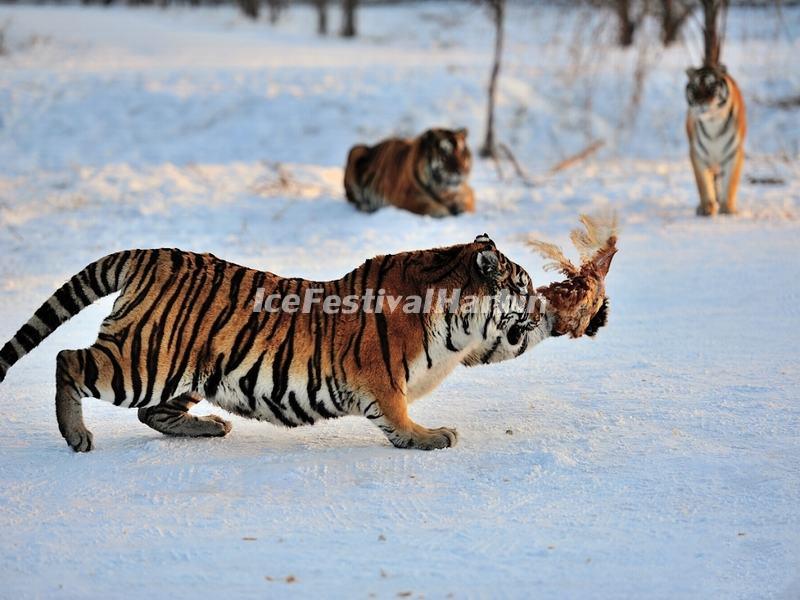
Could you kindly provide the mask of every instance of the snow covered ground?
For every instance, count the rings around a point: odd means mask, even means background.
[[[362,9],[360,40],[318,39],[310,9],[292,9],[277,28],[244,22],[231,8],[192,10],[0,7],[9,53],[0,57],[0,337],[3,342],[60,283],[91,260],[119,248],[179,246],[284,274],[321,278],[339,276],[374,254],[467,241],[485,231],[540,282],[550,279],[521,241],[530,232],[563,243],[579,212],[616,207],[625,227],[608,282],[611,321],[595,340],[551,340],[514,362],[457,372],[411,412],[424,425],[458,427],[459,447],[428,453],[395,450],[366,420],[352,418],[292,431],[231,417],[235,428],[226,440],[169,440],[137,422],[136,415],[94,400],[83,403],[97,451],[75,456],[58,434],[53,409],[55,353],[61,348],[88,346],[111,303],[108,298],[82,313],[11,370],[0,391],[0,597],[196,597],[200,595],[376,597],[496,597],[799,598],[800,589],[800,407],[797,403],[800,319],[800,112],[773,106],[800,89],[800,10],[733,10],[724,59],[744,90],[750,124],[744,177],[780,177],[782,185],[741,184],[741,216],[706,221],[693,217],[696,198],[683,136],[683,69],[699,55],[698,35],[666,52],[655,44],[624,52],[609,46],[613,23],[596,12],[513,6],[499,108],[499,132],[539,184],[531,189],[478,160],[473,177],[479,202],[476,214],[445,220],[423,219],[388,208],[370,217],[355,213],[341,197],[341,167],[350,144],[437,125],[469,125],[474,148],[480,140],[492,37],[485,13],[474,4],[422,3]],[[555,176],[547,169],[596,139],[606,142],[597,156]],[[636,64],[648,67],[638,111],[631,101]]]

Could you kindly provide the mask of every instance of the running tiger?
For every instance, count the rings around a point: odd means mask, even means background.
[[[10,367],[68,319],[99,298],[120,291],[110,315],[103,320],[97,340],[87,349],[59,351],[56,362],[56,415],[60,432],[74,451],[91,451],[94,441],[83,420],[81,399],[92,397],[137,410],[140,421],[163,434],[185,436],[225,436],[232,426],[218,416],[192,416],[188,411],[203,398],[235,414],[291,427],[346,415],[364,415],[380,428],[394,446],[427,450],[455,445],[458,436],[452,428],[427,429],[410,420],[406,406],[436,387],[456,366],[492,363],[516,357],[549,336],[594,334],[605,322],[607,305],[602,281],[615,251],[614,239],[588,241],[585,264],[568,281],[535,290],[527,273],[497,250],[486,234],[468,244],[375,257],[338,280],[319,282],[279,276],[233,264],[212,256],[171,249],[125,251],[111,254],[87,266],[55,292],[0,351],[0,382]],[[485,299],[477,308],[460,299],[447,311],[409,311],[391,306],[389,294],[407,298],[426,296],[432,289]],[[368,310],[367,302],[356,313],[332,312],[329,298],[366,298],[374,289],[390,308]],[[294,295],[306,298],[312,293],[309,311],[288,311],[285,302]],[[273,310],[276,297],[282,310]]]
[[[350,150],[345,170],[344,183],[347,200],[364,212],[373,212],[389,204],[418,214],[441,217],[474,211],[474,192],[466,182],[472,166],[471,154],[466,142],[467,130],[430,129],[414,139],[393,138],[385,140],[374,146],[356,145]]]
[[[690,156],[700,197],[700,203],[697,209],[697,215],[712,216],[719,212],[732,214],[736,212],[736,198],[744,157],[744,140],[746,132],[745,106],[739,88],[724,66],[704,66],[698,69],[691,68],[686,71],[689,79],[686,89],[688,108],[686,126],[690,148]]]

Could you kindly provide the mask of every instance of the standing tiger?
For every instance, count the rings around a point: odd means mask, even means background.
[[[287,278],[230,263],[210,255],[167,249],[120,251],[93,262],[59,288],[0,351],[0,382],[10,367],[68,319],[99,298],[120,291],[111,313],[102,323],[97,340],[87,349],[59,351],[56,362],[56,415],[60,432],[74,451],[91,451],[94,440],[83,421],[81,400],[86,397],[102,399],[123,407],[137,408],[140,421],[163,434],[186,436],[225,436],[232,426],[217,416],[193,416],[188,412],[201,398],[238,415],[292,427],[346,415],[364,415],[380,428],[395,447],[430,449],[453,446],[457,438],[454,428],[425,429],[410,419],[406,406],[434,388],[458,365],[492,363],[516,357],[550,335],[593,335],[605,321],[604,290],[592,296],[587,309],[555,314],[546,301],[549,291],[535,290],[527,273],[497,250],[485,234],[469,244],[374,257],[340,279],[324,282]],[[432,289],[487,298],[479,307],[459,303],[450,311],[408,311],[400,308],[366,310],[371,289],[407,298],[424,296]],[[585,284],[568,289],[553,288],[553,306],[572,308],[588,297]],[[349,313],[332,311],[328,298],[364,298],[362,310]],[[309,294],[326,302],[311,302],[307,311],[288,311],[285,302],[296,295],[305,301]],[[274,310],[276,298],[283,310]]]
[[[474,211],[474,192],[466,182],[472,166],[471,153],[466,142],[467,130],[430,129],[414,139],[393,138],[385,140],[374,146],[356,145],[349,152],[344,178],[344,183],[347,199],[361,211],[372,212],[390,204],[418,214],[441,217]]]
[[[700,203],[697,209],[697,215],[711,216],[719,212],[733,214],[736,210],[736,196],[744,158],[744,140],[746,132],[745,106],[739,88],[723,65],[687,69],[689,80],[686,89],[688,108],[686,126],[690,148],[690,156],[700,197]]]

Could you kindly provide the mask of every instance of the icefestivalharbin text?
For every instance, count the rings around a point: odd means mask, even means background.
[[[366,289],[362,295],[353,294],[344,296],[335,294],[325,295],[324,288],[311,288],[304,290],[302,294],[292,293],[285,294],[277,293],[267,294],[265,288],[258,288],[253,301],[253,312],[280,313],[308,313],[320,309],[326,314],[352,314],[362,311],[366,313],[401,312],[405,314],[449,313],[470,314],[478,314],[493,311],[495,306],[510,306],[520,313],[543,313],[547,306],[547,298],[538,294],[513,294],[507,290],[503,290],[494,295],[462,295],[462,289],[439,289],[429,288],[424,295],[397,295],[387,294],[385,289]]]

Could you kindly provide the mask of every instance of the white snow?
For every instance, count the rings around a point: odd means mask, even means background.
[[[475,215],[432,221],[388,208],[370,217],[354,212],[342,198],[341,170],[349,145],[437,124],[470,127],[473,150],[481,140],[492,33],[484,11],[473,3],[424,3],[361,9],[361,39],[316,38],[312,11],[294,7],[277,27],[245,22],[233,9],[0,7],[10,53],[0,58],[0,340],[4,343],[57,286],[87,263],[117,248],[173,246],[201,251],[281,274],[321,278],[338,276],[375,254],[468,241],[485,231],[540,283],[550,278],[522,241],[529,232],[564,244],[579,212],[616,207],[625,226],[607,284],[612,304],[610,323],[594,340],[551,339],[514,362],[458,371],[410,410],[414,419],[428,426],[457,426],[459,446],[429,453],[396,450],[364,419],[350,418],[290,431],[233,417],[234,431],[224,440],[171,440],[138,423],[135,413],[88,399],[83,406],[98,448],[88,455],[72,454],[57,431],[53,406],[55,353],[91,344],[110,298],[86,310],[13,368],[0,389],[0,597],[182,597],[213,596],[455,597],[800,598],[800,408],[797,404],[800,320],[800,113],[771,105],[799,90],[800,9],[732,9],[724,59],[743,89],[750,123],[744,176],[781,177],[783,186],[741,184],[739,217],[702,220],[694,216],[696,198],[683,131],[685,67],[697,60],[699,45],[695,24],[688,44],[623,52],[610,45],[614,23],[596,11],[514,6],[511,10],[499,110],[499,133],[539,184],[532,188],[478,160],[473,176],[479,207]],[[554,176],[547,169],[597,138],[606,142],[598,155]],[[638,113],[632,109],[633,72],[641,54],[649,69]]]

